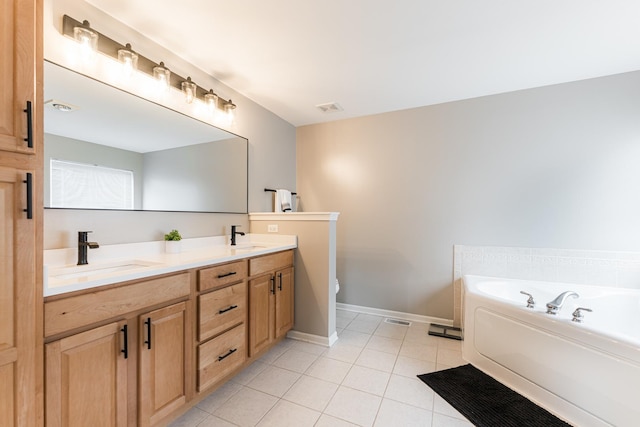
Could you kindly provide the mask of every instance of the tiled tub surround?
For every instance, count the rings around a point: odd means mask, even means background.
[[[575,425],[584,426],[628,426],[637,425],[640,413],[637,403],[637,392],[640,381],[640,290],[526,280],[505,279],[468,275],[463,276],[464,335],[463,357],[477,367]],[[546,303],[565,291],[575,291],[580,296],[567,298],[556,315],[546,313]],[[584,313],[583,323],[572,322],[572,314],[579,306],[594,310]],[[520,291],[533,294],[536,306],[527,309],[526,298]]]
[[[445,369],[463,364],[460,341],[431,336],[427,333],[429,324],[413,322],[411,327],[384,323],[384,317],[348,311],[337,309],[338,342],[331,348],[288,339],[283,341],[173,423],[170,427],[228,427],[232,426],[323,427],[375,426],[380,427],[414,426],[429,427],[472,427],[467,420],[417,378],[417,374]]]
[[[454,245],[454,326],[461,326],[462,276],[467,275],[475,275],[528,280],[570,283],[625,288],[640,289],[640,252],[624,252],[533,248]]]
[[[137,279],[246,258],[296,248],[298,237],[290,235],[276,235],[249,234],[237,237],[236,247],[229,245],[229,236],[221,236],[186,239],[181,240],[181,252],[174,254],[165,253],[165,241],[110,245],[102,245],[96,249],[89,249],[89,265],[75,267],[77,260],[77,248],[69,248],[49,250],[44,250],[44,297],[136,279]],[[55,272],[62,269],[73,272],[72,275],[54,277]],[[133,265],[135,267],[109,270],[113,266],[124,265]],[[83,269],[87,270],[86,274],[79,274]]]

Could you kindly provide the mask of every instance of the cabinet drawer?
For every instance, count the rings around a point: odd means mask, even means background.
[[[109,319],[125,315],[134,311],[176,299],[187,297],[190,292],[190,273],[186,272],[178,274],[155,279],[150,279],[127,285],[115,287],[47,302],[44,305],[45,336],[49,336]]]
[[[293,265],[293,251],[290,250],[249,259],[249,272],[250,276],[254,276],[266,272]]]
[[[246,307],[247,303],[247,287],[246,281],[198,296],[199,316],[199,341],[202,341],[215,335],[237,324],[245,321],[247,311]]]
[[[198,391],[202,391],[214,384],[244,363],[246,356],[246,334],[245,325],[244,323],[202,345],[198,346]]]
[[[199,290],[201,291],[218,287],[240,281],[246,278],[247,274],[247,269],[246,260],[242,260],[236,262],[199,270]]]

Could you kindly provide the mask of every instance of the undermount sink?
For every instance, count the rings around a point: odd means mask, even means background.
[[[157,265],[159,263],[137,260],[124,260],[122,261],[102,264],[61,267],[49,270],[49,277],[61,280],[71,279],[90,276],[108,274],[116,272],[132,271]]]

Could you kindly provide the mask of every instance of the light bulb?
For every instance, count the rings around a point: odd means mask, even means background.
[[[189,78],[188,76],[187,81],[183,81],[181,84],[182,90],[184,93],[186,102],[191,104],[196,97],[196,92],[197,88],[196,84],[192,82],[190,76]]]
[[[218,95],[214,93],[212,89],[210,89],[210,91],[204,95],[204,97],[205,103],[208,109],[211,114],[215,113],[216,107],[217,109],[218,99]]]
[[[232,103],[231,99],[224,104],[224,110],[227,116],[227,119],[229,123],[233,122],[235,118],[235,113],[236,105]]]
[[[170,86],[170,76],[171,74],[169,69],[165,67],[165,65],[162,61],[161,63],[153,68],[153,75],[156,80],[161,91],[166,91]]]
[[[138,56],[131,48],[131,44],[127,43],[125,49],[118,49],[118,60],[122,63],[123,69],[123,74],[128,77],[132,76],[134,71],[137,70]]]
[[[93,59],[97,50],[98,33],[92,30],[88,21],[85,20],[81,26],[74,27],[74,39],[80,44],[81,48],[81,54],[84,59]]]

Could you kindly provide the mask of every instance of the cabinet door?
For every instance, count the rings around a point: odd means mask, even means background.
[[[265,275],[249,281],[249,306],[250,311],[249,318],[249,344],[251,357],[270,344],[274,340],[273,319],[273,314],[275,291],[275,276],[271,275]]]
[[[284,335],[293,327],[294,317],[294,280],[293,267],[281,270],[276,273],[276,281],[277,285],[275,303],[275,336],[278,338]]]
[[[0,0],[2,13],[0,15],[0,39],[2,43],[0,51],[0,103],[0,150],[29,153],[34,152],[33,148],[29,148],[25,139],[28,135],[27,124],[28,126],[27,114],[23,110],[27,109],[27,101],[31,104],[32,116],[35,120],[36,103],[35,98],[36,41],[36,1]]]
[[[127,421],[127,357],[126,322],[110,324],[46,344],[46,422],[47,427],[125,426]]]
[[[139,392],[140,397],[139,406],[139,425],[143,426],[155,424],[159,420],[186,402],[185,385],[185,319],[186,303],[182,302],[140,316],[140,336],[141,344],[139,369],[140,373]]]
[[[34,415],[36,370],[35,362],[36,330],[34,313],[36,309],[35,304],[35,220],[27,218],[23,210],[26,206],[25,171],[0,167],[0,334],[0,426],[26,425],[35,423]]]

